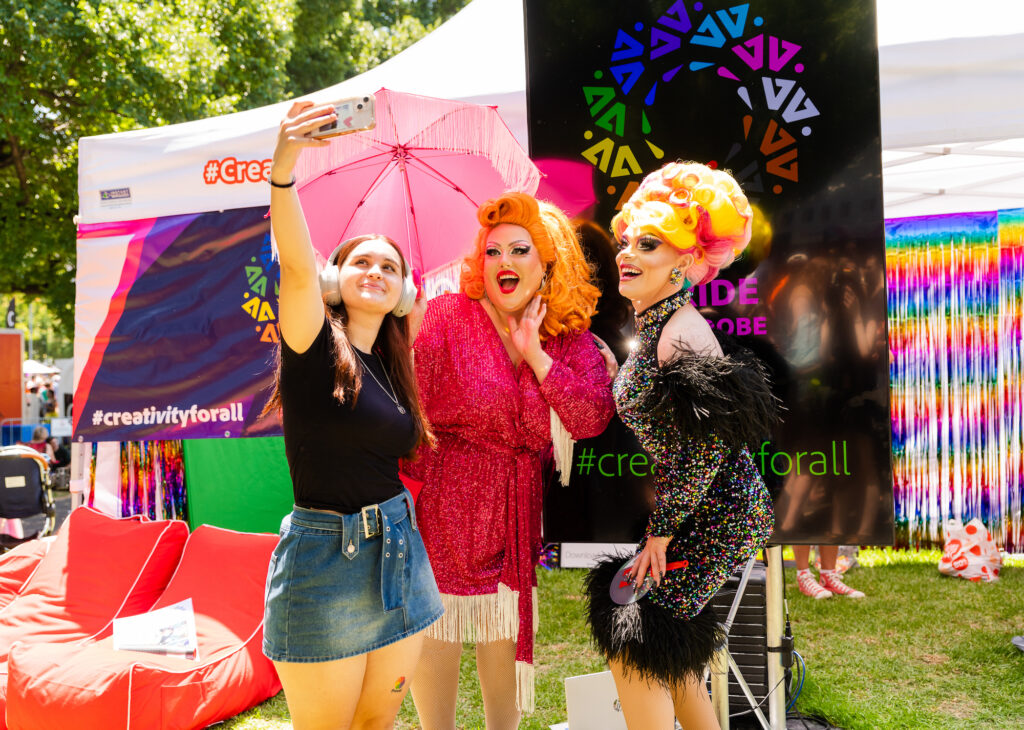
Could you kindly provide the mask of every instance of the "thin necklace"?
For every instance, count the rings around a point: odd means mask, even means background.
[[[396,406],[399,413],[405,414],[406,410],[399,402],[397,398],[393,387],[387,374],[387,369],[382,366],[390,391],[384,387],[376,377],[372,370],[368,366],[357,348],[354,345],[353,348],[361,362],[365,371],[369,373],[374,380],[385,394]],[[378,357],[375,353],[373,357]]]

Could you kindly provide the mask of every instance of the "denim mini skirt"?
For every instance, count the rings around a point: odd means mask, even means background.
[[[270,660],[285,662],[326,662],[367,653],[417,633],[439,619],[444,609],[416,522],[411,493],[405,492],[382,503],[366,507],[359,513],[344,515],[297,507],[282,522],[279,542],[272,556],[267,576],[263,652]]]

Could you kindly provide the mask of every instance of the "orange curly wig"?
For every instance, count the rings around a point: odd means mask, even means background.
[[[546,281],[539,292],[548,309],[539,331],[542,341],[566,333],[587,330],[601,292],[591,281],[592,270],[583,253],[575,231],[563,212],[554,205],[520,192],[507,192],[500,197],[485,202],[476,212],[481,226],[472,251],[463,260],[460,282],[461,290],[470,298],[479,300],[484,297],[484,281],[483,266],[487,236],[492,228],[504,223],[522,226],[530,235],[546,271]]]

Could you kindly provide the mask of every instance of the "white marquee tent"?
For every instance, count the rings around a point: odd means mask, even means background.
[[[1019,0],[878,0],[885,217],[1024,207],[1024,4]],[[269,188],[260,176],[288,101],[258,109],[184,124],[81,139],[80,146],[80,223],[93,223],[269,204]],[[495,105],[523,145],[527,143],[526,84],[522,0],[475,0],[445,24],[401,54],[362,75],[310,95],[317,102],[384,88]]]

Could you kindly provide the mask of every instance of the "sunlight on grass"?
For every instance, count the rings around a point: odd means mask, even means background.
[[[860,550],[857,559],[860,565],[865,568],[892,565],[931,565],[937,568],[943,551],[939,549],[905,550],[899,550],[888,547],[884,548],[868,548]]]
[[[1024,681],[1024,655],[1011,646],[1009,638],[1024,631],[1024,556],[1009,556],[999,581],[980,585],[938,574],[939,550],[899,551],[887,548],[861,550],[860,566],[847,574],[848,583],[868,594],[862,601],[837,597],[819,602],[805,597],[796,590],[794,570],[786,570],[786,596],[797,651],[804,657],[809,671],[796,709],[828,718],[834,725],[850,730],[980,728],[1024,728],[1024,707],[1019,700]],[[538,711],[521,722],[522,730],[543,730],[566,719],[563,678],[605,669],[604,661],[592,650],[583,617],[580,570],[540,571],[539,576],[541,623],[536,650]],[[483,728],[483,712],[471,646],[463,654],[458,711],[459,728]],[[222,725],[233,730],[257,730],[291,728],[283,695],[279,695]],[[395,726],[401,730],[417,728],[413,702],[407,698]]]
[[[1011,567],[994,583],[975,583],[938,574],[939,550],[918,554],[888,550],[861,551],[861,566],[847,575],[847,582],[868,595],[861,601],[837,597],[816,602],[795,590],[795,571],[787,570],[787,595],[796,647],[808,664],[807,680],[797,706],[801,711],[825,716],[834,724],[847,730],[886,728],[1024,728],[1024,711],[1018,699],[1024,676],[1024,656],[1009,644],[1012,635],[1024,633],[1024,571]]]

